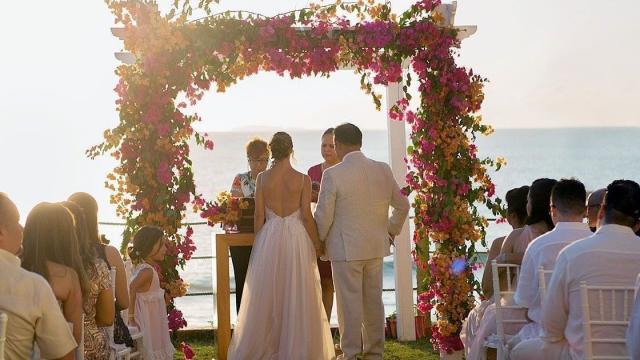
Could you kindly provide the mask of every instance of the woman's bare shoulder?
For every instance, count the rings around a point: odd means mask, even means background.
[[[496,248],[501,248],[506,236],[500,236],[502,237],[495,238],[492,242],[490,248],[492,250]]]
[[[119,263],[123,263],[123,261],[120,253],[116,247],[110,245],[106,245],[105,248],[105,252],[106,256],[109,261],[110,264],[118,265]]]
[[[521,236],[523,232],[523,228],[519,228],[512,230],[505,238],[502,244],[501,251],[502,252],[506,251],[505,250],[509,251],[513,248],[514,244]]]
[[[518,228],[511,231],[506,237],[504,241],[505,242],[515,239],[519,237],[523,234],[524,228],[523,226],[522,228]]]
[[[75,270],[65,265],[53,262],[48,260],[47,264],[49,272],[51,277],[67,279],[72,280],[77,280],[78,276]]]

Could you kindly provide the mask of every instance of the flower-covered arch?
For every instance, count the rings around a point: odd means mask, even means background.
[[[438,319],[433,328],[433,345],[444,351],[461,349],[459,334],[462,321],[474,303],[473,291],[479,289],[472,273],[472,264],[476,261],[475,242],[483,241],[487,222],[477,209],[484,204],[496,214],[501,211],[499,199],[493,199],[494,187],[487,172],[488,168],[501,165],[488,158],[478,158],[474,141],[478,133],[489,134],[491,130],[477,114],[483,101],[483,78],[456,64],[455,57],[459,42],[456,30],[445,26],[442,17],[435,10],[440,0],[420,0],[400,15],[393,14],[389,5],[360,0],[352,3],[342,2],[323,6],[319,5],[271,17],[245,12],[225,12],[188,22],[192,11],[187,0],[181,7],[177,2],[168,14],[162,14],[153,1],[144,2],[107,0],[118,24],[122,24],[125,49],[135,56],[135,63],[118,66],[116,72],[120,79],[116,87],[119,125],[104,132],[104,142],[90,149],[89,156],[109,154],[120,162],[109,176],[105,185],[113,191],[111,198],[119,215],[126,220],[123,243],[123,252],[135,231],[144,224],[160,225],[171,238],[170,254],[162,265],[162,285],[172,298],[186,294],[185,285],[178,272],[196,249],[191,238],[193,230],[182,225],[185,212],[191,209],[200,213],[207,203],[195,189],[188,142],[193,136],[200,146],[213,150],[213,141],[195,132],[192,125],[200,120],[198,114],[187,114],[185,110],[194,106],[211,87],[221,92],[241,79],[261,71],[270,71],[293,78],[308,76],[327,76],[342,67],[349,66],[361,76],[360,87],[371,96],[377,108],[381,107],[381,96],[372,91],[374,84],[405,83],[403,96],[390,110],[390,118],[411,124],[411,143],[408,150],[405,194],[414,193],[414,261],[428,275],[419,288],[418,308],[425,313],[435,307]],[[171,302],[169,317],[172,331],[187,325]],[[419,100],[412,103],[409,89],[414,80],[418,83]],[[203,0],[199,5],[210,15],[212,0]],[[402,63],[409,60],[412,71],[403,72]],[[435,243],[435,252],[429,257],[429,242]]]

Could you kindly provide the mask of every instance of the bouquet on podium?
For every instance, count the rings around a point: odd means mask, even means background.
[[[225,232],[229,233],[240,232],[253,232],[253,217],[255,209],[254,198],[241,198],[233,197],[230,192],[225,191],[220,193],[215,201],[206,203],[201,209],[201,217],[207,219],[208,225],[213,226],[220,224]]]

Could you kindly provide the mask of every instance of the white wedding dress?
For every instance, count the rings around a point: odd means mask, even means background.
[[[335,359],[335,351],[328,321],[322,302],[320,280],[316,262],[316,254],[310,238],[303,225],[300,209],[285,217],[279,216],[268,208],[265,208],[266,222],[257,234],[254,242],[244,288],[243,296],[237,322],[228,352],[228,360],[287,360],[291,359],[320,360]]]

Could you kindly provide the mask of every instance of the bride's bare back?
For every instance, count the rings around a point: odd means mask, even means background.
[[[318,238],[316,225],[312,215],[310,205],[312,193],[311,188],[311,181],[308,176],[293,169],[288,159],[283,159],[271,168],[259,174],[256,183],[254,228],[256,233],[260,231],[265,222],[265,211],[267,208],[280,217],[283,218],[290,216],[300,210],[302,217],[302,221],[319,255],[321,255],[321,245]]]
[[[302,202],[304,183],[307,176],[297,171],[291,167],[278,168],[277,166],[261,173],[261,177],[262,193],[264,201],[264,206],[272,211],[277,215],[281,217],[287,217],[294,213],[303,206]]]

